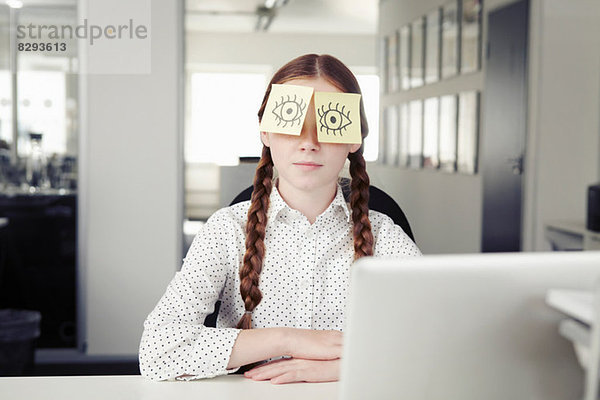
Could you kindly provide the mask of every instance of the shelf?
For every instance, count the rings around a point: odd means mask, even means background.
[[[579,363],[585,372],[584,400],[597,400],[600,374],[599,366],[600,362],[600,303],[597,296],[600,296],[600,288],[597,284],[593,291],[554,289],[547,292],[545,303],[571,317],[562,321],[559,326],[559,333],[564,337],[572,342]]]
[[[567,290],[557,290],[549,290],[546,297],[546,303],[558,310],[572,317],[589,325],[591,325],[593,321],[593,293],[589,291]]]
[[[562,336],[569,340],[573,343],[576,355],[579,363],[584,370],[587,370],[589,365],[590,355],[591,335],[591,331],[590,327],[586,325],[571,319],[565,319],[560,323],[559,332]]]

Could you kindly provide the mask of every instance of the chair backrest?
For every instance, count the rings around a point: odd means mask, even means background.
[[[377,211],[387,215],[393,220],[395,224],[400,226],[407,235],[416,243],[409,223],[405,215],[400,207],[390,196],[380,189],[374,186],[370,186],[369,189],[370,196],[368,205],[370,210]],[[240,202],[250,200],[253,189],[253,186],[250,186],[237,195],[234,200],[230,203],[230,206]],[[346,201],[349,202],[350,190],[350,179],[346,178],[341,178],[340,183]]]

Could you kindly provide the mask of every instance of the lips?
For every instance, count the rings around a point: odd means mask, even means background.
[[[302,161],[294,163],[296,165],[317,166],[321,166],[323,165],[315,162],[305,161]]]

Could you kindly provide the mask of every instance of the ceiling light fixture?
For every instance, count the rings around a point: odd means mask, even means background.
[[[19,0],[6,0],[6,3],[10,8],[19,9],[23,7],[23,2]]]

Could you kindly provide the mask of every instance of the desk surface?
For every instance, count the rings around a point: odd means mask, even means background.
[[[140,399],[147,400],[189,400],[207,399],[228,400],[253,399],[268,400],[273,399],[300,400],[335,399],[337,395],[338,383],[305,383],[274,385],[267,381],[256,382],[239,375],[228,375],[214,378],[186,382],[182,381],[153,382],[140,376],[87,376],[65,377],[12,377],[0,378],[0,398],[5,399],[52,400],[56,399],[65,400],[136,400]]]
[[[595,232],[587,229],[584,221],[553,221],[545,223],[545,236],[551,243],[553,250],[557,250],[561,251],[566,250],[600,250],[600,232]]]

